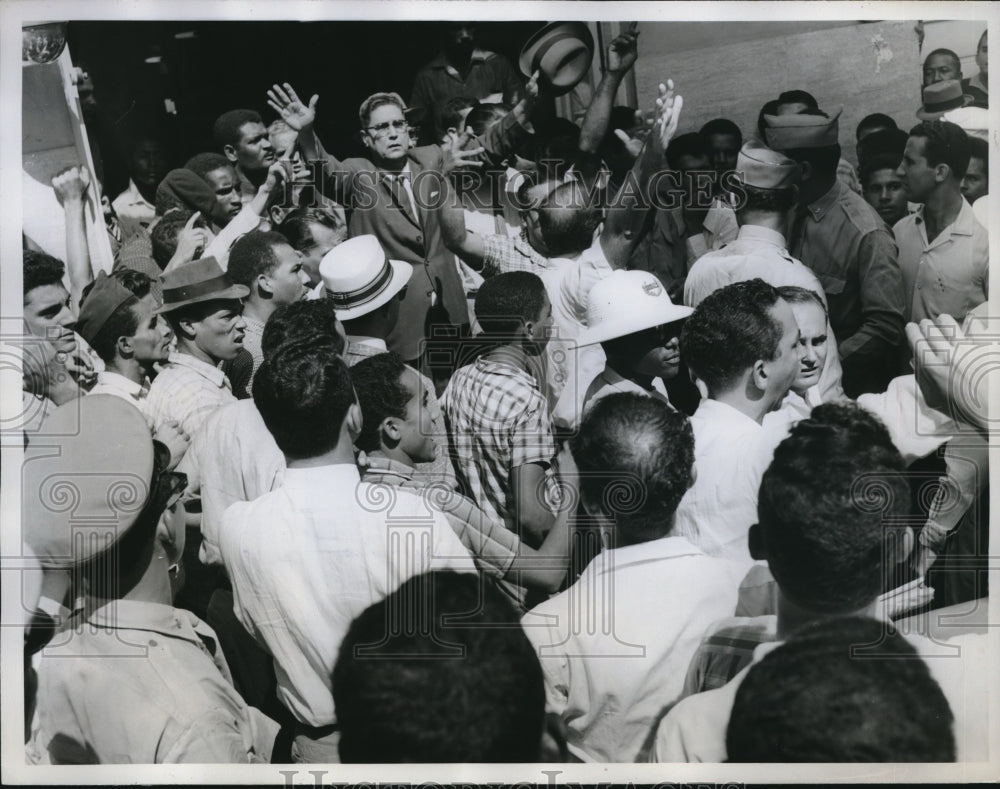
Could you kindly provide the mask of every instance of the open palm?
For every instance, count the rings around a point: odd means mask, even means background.
[[[285,123],[295,131],[300,131],[314,124],[316,114],[315,109],[318,99],[318,95],[313,95],[307,106],[302,102],[290,84],[284,83],[283,87],[276,84],[267,92],[269,106],[277,112]]]

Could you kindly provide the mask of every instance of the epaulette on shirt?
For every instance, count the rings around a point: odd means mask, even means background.
[[[843,208],[848,218],[861,234],[866,234],[881,228],[884,224],[879,216],[863,198],[851,191],[844,189],[844,196],[838,202]]]

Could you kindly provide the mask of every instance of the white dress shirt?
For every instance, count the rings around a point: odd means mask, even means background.
[[[149,391],[149,383],[139,384],[118,373],[105,370],[97,374],[97,382],[90,391],[89,395],[106,394],[118,397],[132,404],[142,413],[148,424],[152,427],[152,420],[147,405],[147,399]]]
[[[662,713],[677,701],[682,691],[686,669],[710,623],[734,613],[741,571],[734,563],[707,556],[682,537],[669,537],[602,552],[592,561],[574,585],[528,612],[521,623],[538,651],[546,683],[547,708],[562,717],[568,728],[568,749],[584,761],[645,762],[652,733]]]
[[[690,419],[695,439],[694,455],[695,482],[685,494],[677,510],[675,532],[684,536],[711,556],[724,556],[744,563],[748,570],[751,562],[747,538],[750,526],[756,522],[758,490],[763,473],[770,463],[775,448],[787,432],[787,423],[784,419],[762,425],[731,406],[716,400],[704,399]]]
[[[219,548],[233,587],[236,614],[249,631],[274,657],[278,697],[300,722],[315,728],[335,723],[331,676],[342,640],[354,619],[372,604],[385,598],[411,577],[432,570],[476,571],[471,557],[442,514],[418,496],[404,490],[361,482],[358,470],[352,463],[284,470],[284,485],[252,502],[234,504],[225,512],[219,532]]]

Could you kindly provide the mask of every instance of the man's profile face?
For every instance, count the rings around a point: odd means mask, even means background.
[[[879,214],[886,223],[891,227],[907,214],[907,193],[902,181],[894,168],[885,168],[871,172],[867,184],[863,189],[865,199]]]
[[[217,205],[215,212],[209,218],[222,228],[242,210],[242,202],[238,176],[234,168],[229,165],[206,173],[205,178],[216,197]]]
[[[767,388],[764,394],[773,407],[778,405],[791,388],[800,371],[801,361],[804,351],[800,343],[800,332],[791,307],[784,299],[779,299],[769,312],[772,318],[781,327],[781,336],[775,358],[765,363],[765,369],[767,373]]]
[[[679,371],[680,360],[679,341],[682,322],[675,322],[634,334],[637,354],[641,354],[633,366],[634,372],[666,381],[676,377]]]
[[[449,25],[446,36],[446,45],[448,49],[454,52],[466,54],[471,54],[474,47],[476,29],[474,25],[467,23],[455,23]]]
[[[317,285],[321,279],[319,269],[323,257],[332,249],[345,240],[346,231],[337,231],[318,222],[314,222],[309,225],[310,234],[314,243],[308,249],[299,253],[301,257],[304,270],[311,286]]]
[[[908,199],[914,202],[925,202],[935,188],[937,182],[935,169],[928,164],[925,153],[926,139],[918,136],[912,136],[907,139],[902,161],[897,171],[897,175],[903,182]]]
[[[301,300],[306,294],[306,286],[309,281],[308,274],[304,271],[301,257],[289,244],[281,244],[274,247],[273,251],[279,262],[266,278],[268,288],[272,295],[272,299],[275,306],[290,304]]]
[[[936,54],[928,57],[924,64],[923,71],[923,87],[947,80],[961,80],[960,64],[948,54]]]
[[[240,140],[235,147],[235,154],[238,165],[245,171],[258,171],[266,169],[277,159],[267,131],[263,124],[258,122],[247,122],[240,127]]]
[[[131,341],[134,359],[142,366],[149,366],[156,362],[166,362],[169,356],[173,333],[167,320],[155,312],[159,306],[153,294],[148,294],[132,307],[137,320],[137,330]]]
[[[211,302],[204,317],[192,324],[195,333],[194,342],[203,351],[212,358],[221,361],[234,359],[243,346],[243,339],[246,324],[242,316],[242,303],[236,299]]]
[[[988,188],[988,177],[985,164],[981,158],[973,157],[969,160],[969,165],[961,183],[961,192],[970,203],[987,194]]]
[[[404,420],[400,421],[400,449],[415,463],[433,462],[437,456],[437,446],[434,436],[436,431],[429,405],[429,393],[417,372],[408,366],[400,376],[399,383],[410,394],[406,407]]]
[[[156,140],[149,139],[139,141],[133,149],[129,164],[130,175],[136,183],[153,188],[158,185],[166,174],[168,167],[166,153],[161,143]]]
[[[71,334],[71,327],[75,319],[70,307],[70,294],[60,282],[34,288],[25,295],[23,305],[23,317],[30,333],[34,336],[51,339],[66,334]]]
[[[368,126],[364,131],[364,141],[366,146],[377,159],[396,161],[405,158],[409,143],[408,125],[401,108],[394,104],[383,104],[370,113]]]

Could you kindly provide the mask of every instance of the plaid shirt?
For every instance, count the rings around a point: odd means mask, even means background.
[[[263,362],[263,355],[261,346],[264,324],[258,320],[243,315],[246,326],[243,343],[243,348],[234,359],[223,364],[222,369],[230,381],[234,394],[240,399],[248,399],[252,397],[252,385],[254,377]]]
[[[753,652],[759,645],[777,640],[777,617],[773,615],[753,617],[734,617],[716,623],[702,641],[689,666],[684,685],[682,697],[722,687],[753,662]]]
[[[504,521],[508,528],[517,533],[516,503],[510,499],[513,469],[531,463],[541,463],[546,467],[547,487],[546,501],[555,514],[558,501],[557,481],[552,466],[557,451],[546,402],[534,378],[529,374],[510,365],[481,358],[474,363],[456,371],[442,397],[442,403],[451,452],[462,491],[481,507],[490,518]]]
[[[484,252],[482,276],[486,279],[497,274],[515,271],[525,271],[538,274],[552,266],[549,259],[534,250],[529,244],[523,228],[520,237],[512,238],[504,234],[484,235]]]
[[[193,437],[205,418],[219,407],[236,401],[227,378],[221,370],[206,363],[189,354],[175,352],[170,355],[169,362],[152,383],[147,400],[147,407],[155,429],[160,429],[167,421],[177,421],[188,436]]]

